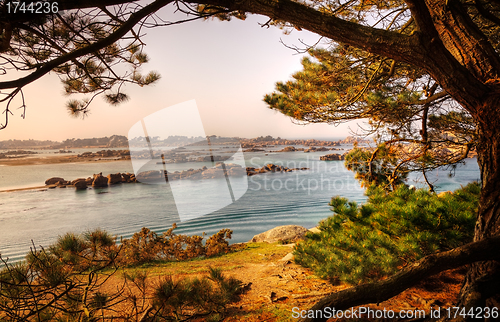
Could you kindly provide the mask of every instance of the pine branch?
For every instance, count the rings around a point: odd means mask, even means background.
[[[498,250],[500,246],[500,235],[495,237],[487,238],[477,242],[470,243],[452,250],[427,256],[417,262],[412,264],[393,276],[385,280],[372,283],[364,284],[354,287],[326,296],[309,309],[314,311],[318,310],[322,310],[327,307],[331,307],[337,310],[345,310],[357,306],[370,303],[379,303],[389,299],[397,295],[407,289],[417,284],[424,279],[446,270],[457,268],[465,265],[480,261],[496,260],[500,259],[500,254]],[[301,322],[318,321],[325,321],[328,319],[320,318],[305,318],[300,320]]]

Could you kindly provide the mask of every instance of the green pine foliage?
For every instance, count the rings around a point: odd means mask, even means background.
[[[221,269],[209,267],[209,275],[201,278],[183,278],[176,280],[169,276],[163,279],[155,288],[153,296],[153,306],[157,312],[156,315],[163,321],[183,321],[193,317],[204,317],[208,320],[214,321],[218,321],[222,320],[228,305],[237,301],[242,290],[242,282],[232,277],[227,277],[223,275]]]
[[[362,187],[368,187],[372,185],[380,186],[389,191],[393,185],[397,186],[404,183],[406,180],[409,172],[406,166],[399,166],[399,171],[394,171],[400,161],[395,157],[394,150],[384,144],[378,146],[377,156],[378,157],[371,162],[372,171],[370,173],[370,161],[373,155],[373,149],[358,147],[356,144],[345,156],[345,165],[347,169],[355,173],[354,177],[360,182]]]
[[[333,197],[330,203],[334,215],[319,223],[319,233],[308,233],[305,240],[297,244],[294,251],[296,262],[315,271],[317,275],[334,283],[345,282],[352,284],[374,280],[390,275],[405,266],[429,254],[450,249],[472,241],[480,191],[479,183],[472,183],[454,192],[438,196],[423,189],[413,190],[401,184],[395,191],[388,193],[381,187],[372,186],[367,190],[368,201],[361,206],[342,197]]]
[[[227,306],[237,300],[241,290],[241,282],[233,278],[224,276],[219,269],[210,269],[207,277],[191,279],[183,278],[176,279],[168,278],[155,287],[147,279],[147,275],[139,272],[123,274],[123,285],[114,274],[121,268],[136,264],[162,260],[178,261],[193,258],[214,256],[229,252],[230,248],[227,239],[231,238],[232,230],[224,229],[209,237],[204,245],[202,236],[177,235],[173,233],[175,226],[160,236],[145,227],[130,239],[124,240],[121,245],[116,245],[116,238],[105,231],[98,229],[80,234],[68,233],[58,237],[55,243],[46,248],[33,249],[23,262],[11,264],[0,255],[0,321],[161,321],[184,320],[199,316],[208,317],[212,320],[220,320],[225,313]]]

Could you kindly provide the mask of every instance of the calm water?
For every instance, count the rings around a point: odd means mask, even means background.
[[[290,167],[308,167],[310,170],[287,173],[268,173],[248,177],[248,190],[241,198],[227,207],[190,221],[180,222],[170,185],[123,184],[103,189],[92,189],[76,192],[73,188],[21,191],[0,193],[0,251],[3,257],[9,257],[11,261],[19,260],[29,251],[32,240],[35,245],[49,246],[58,236],[70,231],[78,233],[97,228],[105,229],[115,235],[127,238],[144,227],[160,232],[167,230],[174,222],[178,224],[177,233],[194,234],[212,234],[223,228],[229,228],[234,231],[232,242],[242,242],[250,240],[254,235],[279,225],[296,224],[309,228],[317,225],[318,221],[330,215],[328,203],[332,196],[340,195],[359,202],[365,201],[364,191],[354,178],[353,173],[346,170],[342,161],[322,162],[318,158],[326,152],[306,153],[292,152],[288,153],[245,153],[246,166],[261,166],[268,163],[281,164]],[[0,190],[18,187],[41,186],[48,177],[58,176],[70,180],[80,177],[87,177],[99,172],[104,174],[120,172],[133,172],[130,160],[102,163],[88,163],[5,167],[0,167]],[[479,170],[475,159],[469,159],[466,165],[457,169],[455,176],[450,178],[447,171],[437,171],[431,176],[439,191],[453,190],[471,181],[479,180]],[[192,202],[201,209],[207,206],[207,201],[202,198],[193,198]],[[182,186],[184,195],[190,195],[197,181]],[[209,164],[199,163],[189,163],[189,167],[196,169]],[[409,184],[422,185],[416,176],[409,180]]]

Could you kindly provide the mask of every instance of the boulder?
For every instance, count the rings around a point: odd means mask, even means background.
[[[136,177],[138,182],[150,183],[163,182],[169,179],[166,177],[165,173],[161,173],[164,171],[151,170],[150,171],[140,172]]]
[[[76,185],[74,184],[82,180],[84,181],[88,180],[84,178],[78,178],[76,179],[71,181],[70,184],[72,185]]]
[[[59,182],[64,182],[66,181],[62,178],[58,177],[53,177],[51,178],[50,178],[45,181],[45,185],[50,185],[57,184]]]
[[[204,179],[217,178],[225,176],[224,175],[224,171],[223,173],[222,169],[214,168],[210,168],[206,170],[205,169],[202,173],[202,176]]]
[[[108,178],[101,175],[103,174],[101,173],[97,174],[94,174],[92,185],[94,187],[107,187],[108,185]]]
[[[56,184],[58,187],[65,188],[67,184],[68,186],[70,183],[69,181],[61,180],[63,181],[58,181]]]
[[[113,185],[113,184],[117,184],[122,182],[122,175],[121,173],[117,173],[115,174],[110,174],[107,176],[108,182],[108,184]]]
[[[242,167],[230,167],[228,171],[228,175],[231,176],[242,176],[246,175],[246,170]]]
[[[268,171],[270,171],[275,172],[277,167],[276,165],[272,164],[268,164],[263,167]]]
[[[325,161],[335,161],[344,160],[344,156],[340,154],[337,154],[333,153],[335,154],[331,154],[325,155],[320,157],[320,160]]]
[[[288,146],[284,148],[281,150],[276,152],[292,152],[299,151],[293,146]]]
[[[74,180],[70,183],[74,186],[75,186],[76,190],[83,190],[87,189],[87,180],[82,178]]]
[[[276,242],[280,240],[285,241],[295,241],[304,237],[305,234],[308,230],[304,227],[296,225],[287,225],[283,226],[279,226],[260,234],[254,236],[249,242],[266,242],[271,243]]]
[[[121,174],[122,178],[122,182],[125,183],[129,183],[130,181],[130,177],[131,179],[130,173],[123,173]]]

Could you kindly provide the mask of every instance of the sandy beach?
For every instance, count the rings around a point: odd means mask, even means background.
[[[124,158],[100,158],[90,157],[92,158],[79,157],[75,155],[66,156],[55,155],[57,156],[41,157],[34,157],[16,158],[0,159],[0,166],[12,166],[29,165],[52,164],[66,163],[85,162],[110,162],[120,160],[130,160],[130,157]]]

